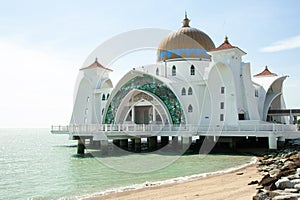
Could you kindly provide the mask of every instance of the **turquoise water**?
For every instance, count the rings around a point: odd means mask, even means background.
[[[172,178],[210,172],[228,168],[249,162],[252,158],[248,156],[218,155],[209,155],[205,156],[194,155],[182,156],[170,165],[166,167],[147,173],[130,173],[117,170],[112,167],[107,165],[107,163],[114,163],[118,165],[126,164],[138,168],[139,162],[128,163],[127,160],[136,161],[141,161],[150,165],[152,160],[167,160],[173,155],[143,154],[135,154],[117,157],[95,158],[91,156],[81,157],[76,156],[76,149],[74,141],[69,141],[67,135],[51,135],[49,129],[0,129],[0,199],[53,199],[66,198],[91,194],[111,189],[154,181],[161,181]]]

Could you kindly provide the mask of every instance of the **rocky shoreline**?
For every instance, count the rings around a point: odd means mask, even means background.
[[[300,147],[298,141],[292,141],[281,149],[263,156],[259,158],[257,165],[258,169],[262,176],[261,181],[255,180],[251,181],[248,185],[258,184],[256,196],[253,196],[253,200],[300,200]]]

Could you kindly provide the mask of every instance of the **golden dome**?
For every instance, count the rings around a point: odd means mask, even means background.
[[[157,54],[158,58],[157,61],[161,61],[166,59],[177,58],[209,58],[207,52],[215,48],[215,46],[213,42],[209,36],[203,32],[195,28],[191,28],[189,25],[189,20],[186,15],[184,21],[183,19],[183,24],[182,28],[168,35],[161,41],[157,50]]]

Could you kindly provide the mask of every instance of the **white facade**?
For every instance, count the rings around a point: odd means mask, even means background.
[[[267,116],[269,109],[284,109],[285,105],[282,93],[282,85],[287,76],[278,76],[270,72],[267,68],[261,73],[252,78],[250,63],[245,63],[242,58],[246,53],[237,47],[231,45],[226,38],[223,44],[216,48],[210,38],[204,33],[194,28],[189,28],[189,21],[186,17],[182,28],[163,39],[158,50],[158,58],[157,63],[129,71],[118,83],[114,88],[109,77],[111,70],[101,65],[97,60],[91,65],[80,70],[79,83],[75,89],[74,109],[70,124],[179,124],[191,124],[207,126],[237,126],[242,123],[257,124],[268,122],[287,123],[287,119],[283,117],[272,118]],[[191,38],[193,42],[185,40],[187,36]],[[180,41],[178,45],[175,41]]]

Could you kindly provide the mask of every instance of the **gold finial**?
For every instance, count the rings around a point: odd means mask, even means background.
[[[185,10],[185,17],[183,21],[183,26],[181,27],[190,27],[189,24],[190,21],[187,16],[187,12]]]

